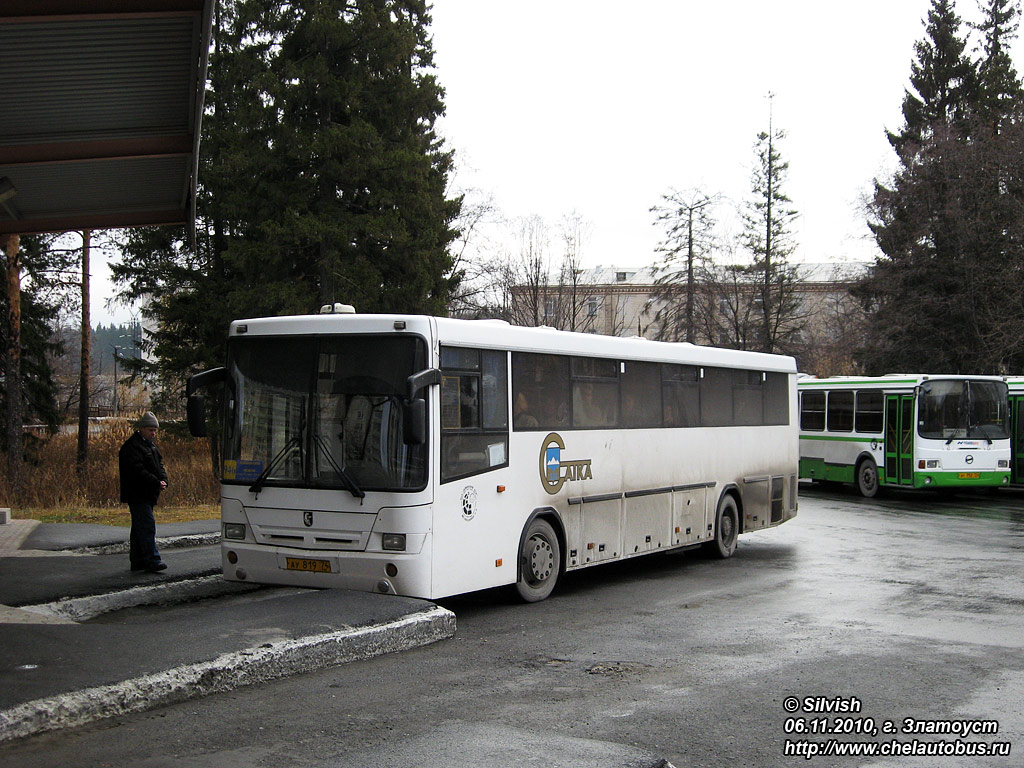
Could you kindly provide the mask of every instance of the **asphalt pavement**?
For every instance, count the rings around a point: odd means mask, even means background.
[[[308,590],[229,583],[220,577],[219,520],[157,525],[158,544],[168,569],[158,574],[130,572],[127,551],[128,527],[42,523],[15,519],[0,527],[0,742],[142,710],[260,682],[432,643],[455,635],[455,615],[428,601],[344,590]]]

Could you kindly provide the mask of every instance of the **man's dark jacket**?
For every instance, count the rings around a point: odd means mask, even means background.
[[[141,503],[156,504],[161,490],[160,481],[167,481],[168,476],[163,465],[161,453],[155,444],[144,439],[137,430],[121,447],[119,453],[120,499],[122,503]]]

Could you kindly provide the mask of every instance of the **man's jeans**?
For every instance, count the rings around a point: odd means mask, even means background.
[[[147,503],[130,503],[129,508],[131,516],[130,543],[130,563],[132,568],[145,568],[161,561],[161,557],[156,545],[155,539],[156,527],[153,506]]]

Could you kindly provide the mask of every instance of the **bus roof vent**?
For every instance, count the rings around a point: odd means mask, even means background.
[[[332,304],[325,304],[320,309],[320,314],[354,314],[355,310],[354,306],[341,303],[336,303]]]

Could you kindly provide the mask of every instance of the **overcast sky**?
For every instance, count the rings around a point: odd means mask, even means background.
[[[447,113],[438,129],[458,158],[457,186],[488,196],[507,219],[539,214],[555,229],[561,218],[576,211],[591,227],[582,255],[585,266],[650,266],[661,234],[650,211],[670,189],[699,188],[738,204],[749,195],[756,134],[768,130],[770,92],[774,126],[788,134],[778,149],[790,166],[785,190],[798,213],[794,261],[870,260],[875,252],[864,223],[862,201],[874,177],[892,172],[895,157],[885,138],[885,129],[899,129],[915,42],[922,39],[929,0],[861,0],[852,4],[817,0],[736,0],[720,3],[691,0],[634,0],[630,3],[601,0],[434,0],[432,28],[437,74],[446,92]],[[123,321],[128,312],[95,306],[94,322]],[[976,0],[956,0],[957,12],[968,21],[979,19]],[[103,304],[111,291],[100,274],[94,304]],[[1014,47],[1018,71],[1022,46]]]
[[[592,234],[582,253],[585,265],[647,266],[653,262],[661,233],[649,211],[669,189],[700,188],[738,203],[749,196],[757,133],[769,130],[769,93],[773,93],[773,126],[787,133],[778,150],[790,167],[785,190],[797,212],[795,261],[871,260],[876,252],[865,227],[862,203],[874,177],[890,173],[896,164],[884,131],[902,126],[901,102],[908,83],[914,43],[922,38],[929,0],[861,0],[852,4],[815,0],[735,0],[719,3],[690,0],[637,0],[627,3],[598,0],[517,0],[511,4],[470,0],[434,0],[432,26],[438,76],[446,91],[447,114],[439,129],[459,157],[458,185],[488,193],[506,218],[540,215],[553,225],[574,210],[590,223]],[[956,0],[957,12],[966,20],[978,20],[977,0]]]

